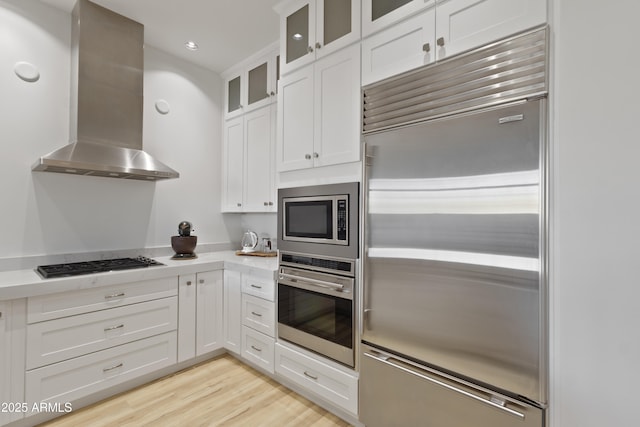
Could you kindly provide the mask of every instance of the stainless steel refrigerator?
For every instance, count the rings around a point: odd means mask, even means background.
[[[360,360],[360,419],[369,427],[381,426],[480,427],[544,426],[547,396],[546,253],[546,162],[545,133],[546,101],[539,89],[529,85],[530,96],[479,104],[466,110],[427,120],[365,132],[365,171],[362,342]],[[391,91],[398,80],[365,91],[365,131],[368,124],[375,128],[375,94]],[[433,79],[440,69],[422,75]],[[515,46],[498,45],[504,50],[513,51]],[[416,80],[411,74],[404,83]],[[529,39],[522,46],[532,45]]]

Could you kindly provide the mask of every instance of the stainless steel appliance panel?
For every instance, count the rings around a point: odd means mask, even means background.
[[[278,219],[277,223],[278,231],[278,248],[286,252],[310,254],[328,257],[338,257],[350,259],[359,259],[359,236],[360,194],[359,189],[361,185],[357,182],[333,184],[286,188],[278,189]],[[300,201],[305,199],[317,201],[321,199],[328,200],[334,200],[337,195],[348,195],[347,210],[347,218],[342,220],[346,228],[346,240],[338,243],[335,239],[331,241],[323,237],[313,238],[286,238],[284,225],[286,208],[285,201],[287,199]],[[320,224],[314,223],[309,223],[309,230],[316,230]],[[333,214],[336,215],[335,208]]]
[[[546,400],[543,370],[545,346],[541,268],[544,257],[541,230],[543,205],[540,120],[544,101],[531,101],[495,108],[366,136],[366,195],[363,341],[398,353],[481,384],[538,402]]]
[[[544,410],[491,391],[454,378],[408,360],[385,353],[363,344],[359,385],[360,403],[360,420],[368,427],[401,427],[410,426],[455,427],[467,426],[482,427],[540,427],[544,421]],[[393,401],[392,405],[384,404]]]

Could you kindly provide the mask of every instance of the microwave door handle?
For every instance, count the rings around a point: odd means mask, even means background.
[[[324,288],[328,288],[333,290],[342,291],[344,290],[344,285],[324,281],[316,279],[308,278],[284,273],[280,273],[280,279],[287,279],[295,281],[299,281],[305,283]]]

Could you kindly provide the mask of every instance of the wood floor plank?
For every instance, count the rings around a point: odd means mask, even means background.
[[[229,355],[214,359],[76,411],[41,425],[43,427],[67,427],[76,426],[109,427],[113,426],[124,427],[156,426],[167,427],[229,427],[233,426],[256,427],[312,426],[317,427],[349,427],[346,422]]]

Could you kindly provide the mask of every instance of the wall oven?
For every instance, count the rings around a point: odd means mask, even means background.
[[[278,193],[278,246],[280,250],[298,253],[305,253],[354,259],[358,258],[358,244],[359,182],[335,184],[280,189]]]
[[[286,252],[280,251],[278,283],[278,338],[288,341],[354,368],[354,294],[356,275],[356,260]]]

